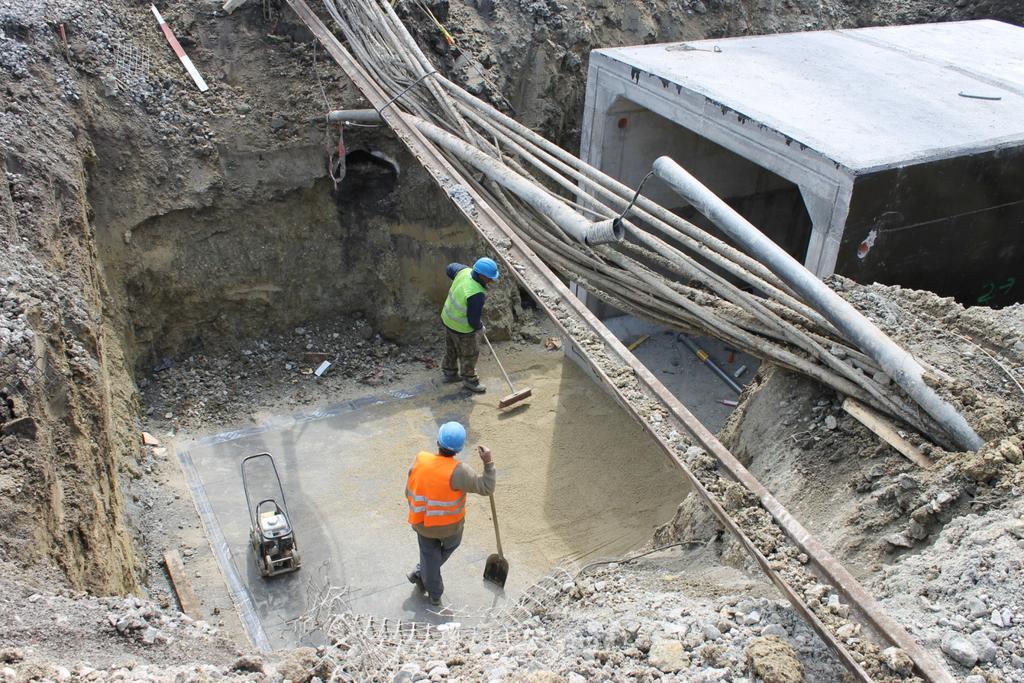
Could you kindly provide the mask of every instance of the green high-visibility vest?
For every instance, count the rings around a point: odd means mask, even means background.
[[[459,271],[454,278],[441,313],[442,320],[447,327],[456,332],[465,333],[475,332],[468,322],[468,312],[467,301],[472,296],[486,291],[483,285],[472,278],[472,269],[468,267]]]

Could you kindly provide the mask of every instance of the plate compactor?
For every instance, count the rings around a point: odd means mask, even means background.
[[[250,542],[257,567],[262,577],[270,577],[298,570],[302,566],[294,533],[290,523],[283,488],[272,456],[268,452],[245,457],[241,463],[242,484],[245,495],[250,523]],[[273,474],[273,481],[269,481],[269,476],[264,476],[256,498],[249,493],[255,483],[253,478],[257,469],[261,469],[263,475]],[[264,490],[277,485],[269,491]]]

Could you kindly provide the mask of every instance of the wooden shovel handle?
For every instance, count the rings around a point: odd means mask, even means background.
[[[499,557],[503,558],[503,554],[498,523],[495,503],[493,493],[487,497],[489,497],[493,523],[496,537],[497,549]]]
[[[505,370],[485,332],[481,330],[481,333],[491,352],[509,387],[511,392],[515,393],[515,388],[508,374]],[[492,508],[493,506],[493,500],[492,502]]]

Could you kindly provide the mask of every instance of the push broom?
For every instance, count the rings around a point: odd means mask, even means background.
[[[532,388],[528,387],[517,391],[514,386],[508,374],[502,365],[494,349],[485,332],[481,332],[512,393],[500,399],[498,403],[499,409],[504,408],[528,398],[532,395]]]

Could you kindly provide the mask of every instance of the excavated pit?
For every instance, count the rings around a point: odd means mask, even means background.
[[[443,269],[452,261],[470,262],[487,251],[482,241],[395,140],[384,131],[347,131],[345,161],[328,170],[328,153],[309,142],[316,125],[257,150],[246,128],[227,130],[218,138],[217,163],[190,165],[169,149],[155,156],[117,130],[120,119],[92,131],[98,146],[89,191],[100,261],[111,296],[108,311],[141,389],[142,428],[162,441],[157,454],[147,450],[127,482],[127,512],[137,532],[148,592],[173,605],[173,593],[159,566],[164,549],[182,547],[203,609],[217,614],[224,629],[264,646],[285,647],[303,640],[288,623],[311,607],[307,594],[310,579],[349,590],[352,609],[379,617],[442,620],[415,597],[404,575],[415,562],[415,539],[405,520],[403,478],[416,451],[432,448],[435,428],[448,418],[466,422],[472,442],[491,446],[499,464],[499,513],[512,574],[505,592],[489,590],[482,580],[483,560],[495,548],[487,499],[473,500],[463,549],[446,569],[447,598],[463,619],[498,608],[558,564],[618,557],[649,542],[655,528],[669,519],[688,487],[646,434],[567,356],[531,300],[506,276],[488,296],[486,324],[517,385],[534,387],[532,399],[507,411],[497,410],[497,400],[508,391],[492,358],[484,353],[479,371],[491,390],[482,398],[437,382],[442,345],[438,312],[449,285]],[[237,463],[243,456],[264,451],[277,459],[305,564],[298,574],[269,581],[258,577],[247,542],[248,521]],[[310,373],[325,358],[335,366],[324,378]]]
[[[401,509],[401,479],[413,452],[428,446],[437,421],[453,417],[468,420],[472,438],[494,447],[499,467],[499,511],[513,568],[509,595],[558,562],[615,556],[649,541],[651,526],[668,519],[686,489],[648,439],[560,350],[550,350],[531,304],[506,278],[490,299],[488,323],[517,380],[535,387],[529,405],[504,415],[493,408],[503,389],[494,362],[485,356],[481,368],[492,392],[476,399],[435,383],[440,346],[436,313],[446,289],[443,264],[474,259],[486,248],[406,152],[382,129],[339,130],[323,125],[324,109],[366,106],[287,14],[265,19],[256,3],[228,18],[192,3],[170,1],[165,11],[214,85],[208,94],[193,93],[143,7],[73,11],[26,28],[5,22],[6,36],[51,36],[58,20],[70,29],[72,60],[47,38],[11,54],[4,67],[28,65],[5,86],[15,127],[0,162],[8,181],[0,190],[6,254],[0,286],[10,337],[17,373],[4,390],[0,518],[9,524],[0,551],[6,589],[0,605],[14,615],[0,645],[32,643],[40,657],[112,667],[127,651],[148,662],[231,662],[229,647],[196,654],[188,640],[146,650],[108,623],[112,603],[81,602],[72,589],[103,595],[143,594],[171,611],[179,606],[163,569],[163,551],[180,550],[204,617],[243,644],[246,636],[206,534],[176,456],[188,454],[229,545],[229,567],[249,578],[251,564],[233,471],[239,454],[266,448],[281,456],[289,493],[295,489],[307,566],[291,580],[251,585],[273,645],[300,641],[283,623],[307,599],[306,587],[327,580],[350,589],[355,607],[384,616],[421,618],[403,576],[415,548]],[[856,459],[873,439],[816,390],[774,380],[726,430],[726,442],[880,596],[926,628],[922,640],[936,651],[961,603],[957,576],[944,577],[941,594],[899,567],[956,556],[950,574],[969,575],[988,558],[966,553],[935,554],[967,533],[980,537],[990,529],[966,507],[1003,518],[1007,581],[985,572],[970,596],[1004,611],[1017,594],[1020,506],[995,507],[988,488],[956,480],[956,453],[933,482],[878,445],[868,475]],[[634,8],[609,7],[610,20],[577,40],[558,27],[551,42],[506,19],[489,62],[509,72],[522,120],[570,141],[582,87],[574,66],[592,45],[636,42],[639,35],[670,39],[805,26],[805,15],[735,25],[724,10],[657,25],[617,16]],[[664,584],[676,595],[773,595],[771,589],[689,498],[657,539],[701,543],[710,559],[691,567],[685,558],[638,588],[629,573],[607,570],[618,601],[655,599],[651,613],[661,619]],[[472,618],[484,609],[479,560],[491,548],[489,509],[476,499],[460,564],[451,565],[453,605]],[[349,531],[345,504],[355,499],[381,513],[374,531],[390,535],[386,554]],[[567,597],[559,608],[588,621],[607,620],[605,595],[582,580],[583,596]],[[936,516],[919,539],[911,514],[946,491],[961,496],[953,523]],[[154,54],[149,74],[115,72],[109,56],[133,50]],[[997,356],[1020,345],[1019,327],[1004,329],[983,343]],[[979,403],[1014,389],[997,369],[989,368]],[[1018,671],[1016,634],[1000,649],[999,666]],[[1005,500],[1018,500],[1020,471],[1007,468]],[[591,630],[590,622],[550,632],[554,643]],[[663,354],[665,341],[654,336],[637,349],[638,356]],[[1012,431],[998,415],[984,425],[986,438]],[[320,380],[309,374],[323,356],[340,361]],[[593,648],[590,640],[568,643],[563,660]],[[143,429],[162,442],[146,449],[138,444]],[[641,641],[662,629],[645,617]],[[51,567],[39,577],[5,573]],[[935,324],[953,314],[935,305]],[[472,7],[451,6],[463,22]],[[640,332],[618,330],[629,344]]]
[[[578,566],[597,558],[617,558],[649,541],[656,526],[669,518],[688,486],[647,435],[568,358],[535,344],[500,344],[516,385],[533,387],[533,396],[513,409],[499,410],[498,368],[486,360],[479,371],[493,389],[481,398],[435,380],[414,386],[415,374],[389,386],[385,393],[289,415],[275,415],[261,424],[193,440],[180,433],[174,441],[210,538],[225,538],[217,559],[230,584],[245,586],[235,598],[253,642],[279,647],[295,644],[296,633],[286,624],[316,606],[307,589],[310,578],[345,589],[347,606],[356,613],[409,621],[475,621],[504,606],[557,565]],[[482,581],[484,562],[496,549],[487,497],[470,496],[463,545],[445,566],[445,611],[430,607],[404,577],[417,561],[415,536],[406,524],[405,477],[415,452],[432,449],[438,423],[457,419],[469,427],[469,447],[458,457],[480,471],[474,444],[491,446],[498,466],[497,501],[504,553],[513,568],[503,591]],[[304,565],[299,573],[268,580],[259,577],[249,545],[245,501],[238,468],[242,457],[270,451],[281,474]],[[258,491],[261,478],[251,477],[248,485]],[[199,582],[220,581],[220,576],[203,576]]]
[[[481,371],[492,391],[482,400],[440,385],[425,366],[441,357],[437,311],[448,287],[443,266],[485,253],[486,246],[400,144],[383,129],[335,130],[317,121],[323,107],[302,83],[261,79],[256,69],[266,50],[234,25],[231,81],[244,84],[270,120],[257,130],[246,123],[251,114],[210,117],[198,157],[166,144],[168,130],[143,131],[111,111],[92,120],[88,197],[107,294],[106,318],[142,391],[142,425],[185,464],[186,481],[169,460],[147,453],[129,474],[127,512],[138,530],[144,584],[171,605],[174,597],[159,565],[163,549],[183,546],[204,609],[225,614],[242,605],[242,625],[227,618],[228,631],[243,627],[254,641],[282,647],[301,640],[286,623],[307,609],[307,576],[349,589],[353,609],[383,617],[428,618],[403,579],[416,549],[404,518],[401,480],[415,451],[431,446],[431,432],[446,419],[466,420],[472,439],[493,447],[503,473],[499,482],[507,549],[514,568],[507,595],[511,596],[561,562],[617,557],[650,541],[652,529],[668,520],[688,490],[652,442],[571,360],[543,345],[552,332],[538,327],[532,301],[507,276],[489,297],[487,323],[518,382],[535,389],[529,404],[501,413],[495,403],[505,390],[496,367],[485,354]],[[268,583],[255,574],[245,537],[247,525],[237,466],[240,457],[267,450],[279,459],[307,566],[296,576]],[[450,570],[452,601],[464,613],[477,614],[504,601],[481,585],[482,560],[493,547],[488,508],[475,500],[464,550]],[[705,417],[714,429],[726,418],[731,393],[689,354],[667,360],[655,354],[676,353],[672,338],[657,334],[642,347],[663,376],[713,406]],[[335,375],[317,379],[308,372],[324,358],[336,361]],[[372,525],[357,524],[349,500],[371,513]],[[642,333],[625,326],[619,332],[625,342],[638,341]],[[741,357],[728,372],[748,363],[752,377],[757,364]],[[191,499],[201,512],[202,529],[186,503]],[[342,90],[343,105],[355,95]]]
[[[499,506],[507,556],[515,569],[504,592],[482,583],[483,561],[495,548],[486,498],[472,501],[464,546],[446,570],[448,600],[462,620],[500,607],[558,564],[617,557],[648,542],[655,528],[669,518],[688,487],[653,442],[560,348],[548,327],[506,278],[489,299],[487,317],[492,336],[512,340],[496,343],[517,386],[533,386],[534,397],[510,410],[499,411],[496,401],[508,391],[491,356],[483,356],[479,372],[491,389],[483,398],[438,382],[441,346],[437,313],[446,291],[445,264],[473,259],[485,249],[468,225],[459,221],[413,165],[390,160],[385,152],[348,153],[346,176],[336,190],[326,178],[248,205],[228,193],[212,206],[182,208],[145,219],[101,259],[124,287],[125,308],[144,392],[144,424],[178,457],[220,571],[197,571],[192,583],[223,610],[226,589],[252,642],[277,649],[302,642],[288,622],[312,608],[307,595],[310,578],[349,590],[351,609],[379,617],[437,621],[456,617],[431,613],[404,579],[417,557],[414,538],[405,521],[404,476],[416,451],[431,448],[437,425],[452,418],[466,423],[472,442],[490,445],[499,463]],[[277,459],[304,560],[300,573],[268,581],[257,574],[248,544],[248,522],[238,465],[244,456],[267,451]],[[174,385],[163,373],[190,363],[209,368],[199,381]],[[305,329],[324,325],[358,330],[357,341],[337,332],[307,340]],[[324,358],[336,363],[338,387],[309,372]],[[232,372],[239,384],[265,390],[257,397],[216,383]],[[249,361],[244,372],[206,361],[234,355]],[[281,339],[284,357],[260,355],[268,339]],[[192,522],[186,544],[203,548]],[[288,389],[303,390],[298,414]],[[142,511],[138,523],[156,535]],[[391,355],[414,357],[414,368]],[[297,163],[280,154],[279,167]]]

